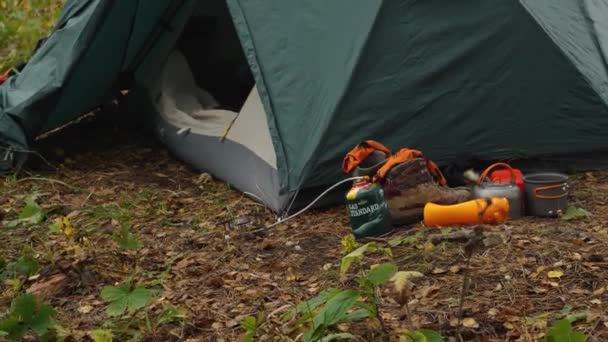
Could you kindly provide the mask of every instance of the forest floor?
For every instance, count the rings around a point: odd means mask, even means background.
[[[92,121],[41,142],[41,149],[53,169],[33,172],[24,170],[0,179],[0,241],[0,312],[5,312],[20,294],[31,293],[56,311],[54,333],[69,340],[85,340],[91,336],[113,336],[117,342],[130,338],[154,341],[236,341],[246,333],[241,324],[249,317],[265,317],[260,324],[253,324],[257,340],[297,341],[309,326],[311,319],[295,320],[286,315],[294,306],[331,288],[358,288],[360,271],[378,263],[391,262],[400,270],[417,271],[425,275],[416,281],[409,298],[410,315],[397,303],[388,286],[378,286],[379,318],[340,322],[328,327],[328,331],[349,332],[360,340],[377,341],[384,331],[395,341],[401,328],[430,328],[448,337],[455,335],[466,263],[464,242],[436,240],[429,244],[429,236],[448,235],[468,228],[454,227],[438,230],[415,225],[371,242],[391,250],[371,252],[344,273],[340,272],[341,259],[349,252],[369,241],[349,241],[350,228],[344,206],[312,211],[267,230],[259,228],[276,220],[270,211],[219,181],[198,173],[171,156],[164,147],[130,127],[119,127],[109,121]],[[605,209],[608,191],[608,173],[594,172],[571,176],[570,203],[590,211],[593,216],[575,220],[526,218],[487,228],[501,238],[496,244],[473,251],[468,271],[470,279],[461,314],[464,323],[461,333],[465,341],[540,340],[556,320],[566,318],[591,341],[608,341],[608,253],[608,214]],[[107,293],[109,285],[119,288],[128,281],[122,299]],[[128,283],[140,288],[129,293]]]
[[[332,288],[361,290],[361,278],[374,265],[390,262],[400,270],[421,272],[408,297],[407,309],[400,305],[388,285],[376,286],[374,295],[379,301],[377,319],[343,319],[328,326],[326,332],[351,333],[357,340],[376,341],[384,334],[396,341],[404,328],[427,328],[453,338],[459,316],[464,326],[459,330],[465,341],[541,340],[556,321],[565,318],[590,341],[608,341],[608,253],[607,172],[582,173],[571,177],[570,203],[590,211],[593,216],[576,220],[525,218],[485,229],[501,238],[490,246],[474,249],[468,268],[464,242],[437,239],[470,227],[451,227],[440,230],[415,225],[370,242],[381,248],[368,254],[344,273],[340,268],[345,256],[370,241],[353,242],[344,206],[308,212],[295,219],[266,230],[260,228],[276,220],[272,213],[222,182],[196,172],[171,156],[166,149],[131,126],[116,126],[111,120],[80,125],[39,143],[47,171],[27,169],[0,179],[0,338],[20,336],[29,327],[27,339],[117,341],[135,340],[164,341],[237,341],[249,330],[256,340],[299,341],[317,316],[298,315],[296,319],[286,314],[297,305]],[[37,41],[53,27],[64,0],[0,0],[0,73],[28,59]],[[49,306],[44,308],[25,301],[25,292]],[[463,281],[468,277],[469,286],[462,297]]]
[[[65,0],[0,0],[0,75],[18,65],[27,61],[31,56],[34,51],[38,41],[47,35],[55,25],[58,18],[65,3]]]

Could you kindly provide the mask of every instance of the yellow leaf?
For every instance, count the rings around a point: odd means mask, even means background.
[[[548,272],[548,277],[551,278],[561,278],[563,276],[563,272],[559,271],[552,271]]]
[[[453,273],[458,273],[460,271],[460,267],[456,265],[451,267],[450,266],[450,271]]]
[[[64,230],[64,234],[68,236],[69,236],[73,235],[76,231],[76,230],[73,226],[69,225],[71,226],[66,226]]]
[[[556,288],[559,287],[559,283],[555,282],[549,282],[549,283],[551,286]]]
[[[93,309],[94,308],[90,305],[85,305],[78,308],[78,312],[85,314],[86,314],[92,311]]]
[[[427,253],[431,253],[429,252],[433,251],[434,247],[433,243],[429,242],[426,242],[424,245],[424,252]]]
[[[0,1],[0,7],[4,9],[8,6],[7,5],[6,1]]]
[[[396,273],[395,273],[391,279],[393,283],[396,290],[400,292],[404,291],[410,280],[411,279],[423,277],[423,274],[419,272],[413,271],[400,271]]]
[[[479,324],[474,320],[476,319],[470,318],[464,318],[462,322],[463,326],[467,328],[478,328],[479,326]]]

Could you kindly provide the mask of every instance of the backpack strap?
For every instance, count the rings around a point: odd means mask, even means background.
[[[342,168],[344,173],[348,174],[354,169],[364,160],[371,154],[375,151],[380,151],[385,153],[389,157],[393,154],[387,147],[380,143],[374,140],[365,140],[357,145],[347,154],[343,160],[342,164]]]
[[[434,178],[439,184],[443,186],[447,185],[447,181],[436,164],[436,163],[431,160],[426,158],[422,152],[418,150],[406,148],[402,148],[402,149],[388,159],[388,161],[379,169],[374,177],[374,182],[377,182],[383,179],[390,170],[396,165],[407,161],[413,159],[418,158],[422,158],[426,160],[428,170]]]

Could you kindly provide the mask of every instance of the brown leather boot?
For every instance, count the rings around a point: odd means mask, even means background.
[[[463,202],[471,199],[471,193],[470,189],[464,187],[456,188],[451,188],[438,184],[429,171],[427,161],[423,158],[415,158],[393,166],[388,172],[382,181],[383,189],[384,190],[393,225],[406,225],[421,221],[423,218],[423,210],[426,203],[431,202],[438,204],[454,204]]]

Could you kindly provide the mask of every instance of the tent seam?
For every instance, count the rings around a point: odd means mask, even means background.
[[[351,88],[356,74],[359,68],[367,47],[376,29],[379,17],[384,8],[385,2],[381,1],[376,15],[365,40],[360,49],[360,53],[356,56],[356,60],[352,69],[348,76],[346,84],[343,90],[339,96],[335,106],[332,112],[334,114],[342,107],[347,94],[349,94]],[[310,163],[313,158],[319,151],[328,133],[327,128],[331,127],[336,115],[332,115],[321,135],[318,143],[310,157],[305,164],[299,183],[297,187],[298,189],[302,187],[310,172]]]
[[[123,61],[123,72],[127,72],[131,71],[136,72],[156,44],[159,38],[164,34],[165,30],[161,25],[162,21],[167,19],[166,17],[170,15],[169,20],[173,20],[175,17],[187,2],[189,0],[181,0],[179,4],[178,4],[173,7],[169,5],[165,10],[156,23],[154,27],[159,29],[151,31],[147,39],[143,42],[142,46],[133,57],[131,64],[125,66]],[[149,38],[154,35],[155,39]],[[170,13],[171,10],[174,10],[174,13]]]
[[[273,103],[268,91],[265,78],[262,72],[259,61],[257,57],[257,50],[253,41],[250,28],[239,0],[233,1],[227,1],[229,10],[233,16],[233,21],[237,20],[246,28],[245,32],[236,27],[240,42],[242,47],[251,51],[251,54],[246,54],[250,67],[254,73],[254,78],[257,74],[256,86],[265,108],[267,121],[273,123],[268,125],[271,135],[277,137],[276,142],[279,146],[275,146],[275,153],[277,160],[277,169],[280,179],[283,172],[285,179],[285,184],[280,184],[280,193],[286,188],[290,193],[289,184],[290,182],[289,167],[280,131],[279,130]],[[272,120],[267,120],[270,114]],[[272,139],[274,145],[275,145],[275,139]],[[233,12],[238,11],[238,13]]]
[[[134,31],[140,5],[140,0],[134,0],[137,2],[134,6],[134,12],[131,20],[131,24],[129,30],[129,37],[127,41],[127,46],[124,50],[121,65],[121,70],[124,70],[125,68],[126,59],[128,54],[129,49],[127,48],[131,45],[133,38],[133,31]]]
[[[596,88],[588,77],[578,68],[574,62],[565,52],[560,46],[555,39],[549,32],[546,28],[545,25],[534,16],[531,11],[530,8],[525,5],[522,0],[518,0],[519,4],[523,7],[526,13],[542,30],[548,39],[552,41],[557,48],[558,53],[577,71],[585,82],[592,90],[596,92],[602,103],[607,110],[608,108],[608,100],[604,98]],[[587,14],[585,12],[585,17]]]

